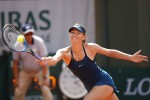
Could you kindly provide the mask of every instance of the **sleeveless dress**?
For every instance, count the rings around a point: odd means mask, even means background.
[[[75,61],[75,59],[74,59],[72,50],[71,48],[71,53],[72,57],[70,62],[68,66],[68,67],[73,73],[75,75],[82,81],[84,85],[88,92],[95,86],[108,85],[112,87],[113,87],[114,91],[115,92],[119,92],[115,85],[115,84],[111,76],[105,71],[100,68],[95,61],[92,61],[87,55],[84,47],[82,44],[85,55],[84,59],[83,59],[80,61]]]

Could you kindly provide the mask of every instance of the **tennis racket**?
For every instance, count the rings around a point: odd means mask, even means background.
[[[26,40],[25,39],[25,38],[21,30],[14,25],[10,24],[6,24],[3,28],[2,33],[2,38],[6,46],[10,49],[16,52],[25,52],[30,54],[34,56],[36,59],[41,60],[41,57],[37,54],[34,52],[33,51],[30,47]],[[24,39],[25,40],[21,43],[20,44],[17,40],[18,36],[22,36]]]

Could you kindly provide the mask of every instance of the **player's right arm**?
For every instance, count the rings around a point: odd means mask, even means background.
[[[59,49],[53,57],[47,57],[47,59],[46,59],[48,64],[52,66],[52,65],[56,65],[59,61],[63,59],[63,50],[61,49]]]
[[[41,66],[45,66],[43,65],[48,64],[50,66],[55,66],[59,61],[63,59],[63,54],[64,50],[63,49],[59,49],[54,56],[43,57],[41,62],[39,59],[38,61]]]

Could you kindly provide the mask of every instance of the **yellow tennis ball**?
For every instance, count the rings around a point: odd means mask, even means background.
[[[23,43],[25,39],[23,35],[19,35],[17,38],[17,42],[22,43]]]

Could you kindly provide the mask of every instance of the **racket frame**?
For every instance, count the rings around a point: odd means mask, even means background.
[[[23,35],[24,36],[22,32],[19,28],[12,24],[6,24],[3,28],[2,34],[2,38],[4,42],[4,43],[7,47],[13,51],[18,52],[24,52],[29,53],[35,57],[36,59],[41,60],[41,57],[32,50],[26,40],[24,40],[24,42],[25,48],[28,47],[29,48],[29,52],[25,51],[25,49],[24,50],[20,51],[18,51],[14,49],[10,48],[10,46],[8,46],[7,42],[5,40],[4,36],[5,32],[4,31],[6,27],[10,26],[15,28],[15,30],[16,30],[21,34],[19,35]]]

